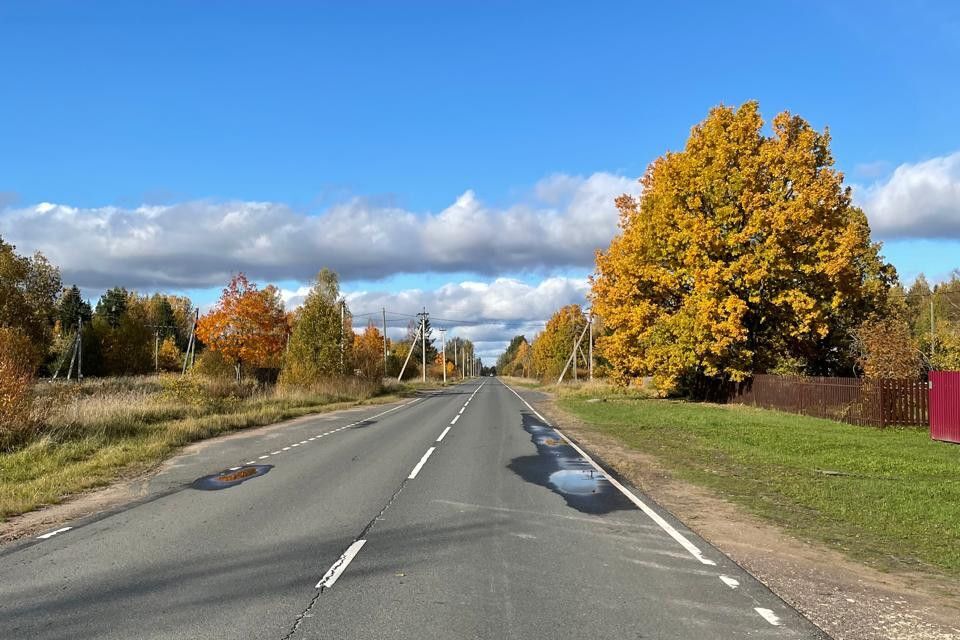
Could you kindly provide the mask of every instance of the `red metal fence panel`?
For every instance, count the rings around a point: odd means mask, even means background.
[[[928,426],[928,395],[926,381],[896,379],[866,380],[857,378],[779,376],[758,374],[742,385],[730,399],[734,402],[867,426]]]
[[[929,375],[930,381],[930,423],[931,435],[933,439],[956,443],[960,443],[960,372],[931,371]]]

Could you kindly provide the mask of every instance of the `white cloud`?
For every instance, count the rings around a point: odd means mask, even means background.
[[[488,207],[470,190],[441,212],[421,214],[355,197],[313,216],[280,203],[194,201],[171,205],[146,205],[132,209],[113,207],[81,208],[49,203],[0,211],[0,235],[24,252],[41,251],[62,268],[67,281],[93,290],[118,285],[139,288],[199,288],[223,285],[232,273],[243,271],[258,281],[294,280],[308,282],[323,265],[338,271],[344,280],[379,278],[397,273],[472,272],[492,276],[526,271],[547,272],[561,267],[592,267],[595,250],[606,247],[618,227],[614,198],[623,192],[637,193],[639,186],[635,180],[599,172],[588,177],[554,176],[534,186],[527,201],[500,208]]]
[[[397,315],[413,316],[424,307],[429,311],[433,328],[447,328],[447,337],[459,336],[473,341],[485,362],[492,363],[514,335],[523,334],[530,339],[542,329],[547,319],[560,307],[570,304],[585,304],[589,285],[587,278],[549,277],[536,284],[528,284],[512,278],[497,278],[488,282],[468,281],[447,284],[437,289],[428,291],[413,289],[391,292],[360,291],[346,294],[348,306],[355,315],[355,330],[362,330],[370,320],[379,327],[381,323],[381,308],[389,309],[388,333],[393,339],[406,335],[406,326],[413,318]],[[289,307],[301,303],[308,289],[302,287],[297,290],[280,292]]]
[[[856,200],[868,215],[873,232],[880,237],[893,238],[960,239],[960,152],[913,164],[903,164],[897,167],[888,179],[866,187],[855,187]]]

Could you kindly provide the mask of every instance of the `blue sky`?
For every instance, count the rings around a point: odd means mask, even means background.
[[[60,2],[31,1],[0,4],[0,232],[24,249],[40,248],[63,260],[66,272],[94,291],[103,282],[89,274],[79,249],[65,247],[76,234],[45,236],[8,213],[47,202],[70,207],[75,224],[97,211],[189,203],[276,203],[303,217],[319,216],[347,202],[363,211],[371,234],[384,211],[405,212],[415,218],[438,216],[470,193],[465,220],[481,208],[493,218],[520,209],[548,218],[594,187],[589,183],[553,189],[556,176],[585,179],[597,175],[635,179],[656,155],[682,146],[690,128],[714,105],[757,99],[767,119],[787,108],[820,127],[830,126],[837,163],[858,190],[858,200],[878,210],[875,226],[890,258],[908,279],[921,270],[940,278],[960,265],[960,171],[957,106],[960,101],[960,5],[952,2],[792,2],[552,3]],[[445,284],[511,278],[533,288],[550,277],[583,278],[590,264],[560,255],[530,255],[528,263],[500,259],[502,269],[483,262],[482,250],[470,261],[442,256],[418,269],[414,260],[397,276],[368,264],[344,270],[347,290],[395,293],[408,289],[438,290]],[[203,261],[211,276],[191,283],[178,274],[152,280],[131,276],[130,286],[177,288],[210,298],[214,278],[246,265]],[[919,189],[931,179],[942,189],[906,232],[904,183]],[[288,270],[272,262],[261,274],[293,290],[307,267]],[[111,222],[113,237],[120,237],[130,221]]]

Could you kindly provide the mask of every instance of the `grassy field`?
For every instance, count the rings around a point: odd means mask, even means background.
[[[960,575],[960,446],[931,441],[925,429],[873,429],[759,409],[641,398],[605,397],[603,402],[587,402],[599,396],[596,389],[560,394],[559,405],[602,432],[613,436],[633,448],[656,456],[675,476],[715,490],[730,500],[808,540],[822,542],[881,569],[918,569]]]
[[[82,384],[45,381],[38,386],[36,404],[43,416],[38,429],[23,441],[0,452],[0,521],[87,489],[105,485],[124,475],[153,466],[184,445],[238,429],[264,425],[299,416],[351,406],[359,402],[386,401],[405,391],[406,387],[383,388],[380,384],[349,379],[328,381],[307,389],[287,389],[190,376],[91,379]]]

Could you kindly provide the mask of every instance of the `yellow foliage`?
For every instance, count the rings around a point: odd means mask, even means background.
[[[28,433],[33,426],[31,417],[33,375],[35,364],[35,354],[33,346],[25,333],[17,329],[0,327],[0,447],[9,446]]]
[[[920,372],[921,366],[919,349],[906,321],[896,317],[869,318],[858,326],[855,333],[858,363],[866,378],[917,378]]]
[[[160,343],[158,351],[158,361],[160,370],[165,371],[177,371],[181,369],[182,365],[182,354],[173,337],[167,337]]]
[[[586,324],[586,319],[579,305],[569,305],[560,309],[550,318],[542,332],[536,336],[531,348],[533,375],[542,378],[555,378],[559,376],[572,352],[574,342],[579,336]]]
[[[833,168],[829,134],[817,132],[805,120],[785,112],[774,117],[772,137],[765,136],[757,102],[748,102],[736,110],[723,106],[713,109],[706,120],[694,127],[683,151],[668,153],[651,164],[641,181],[643,194],[637,199],[625,195],[618,198],[621,232],[597,258],[597,270],[592,282],[593,311],[604,320],[607,333],[596,342],[601,354],[610,361],[612,376],[622,384],[650,374],[660,391],[671,391],[694,378],[737,381],[792,357],[802,359],[809,373],[831,373],[849,366],[849,335],[859,320],[882,305],[896,272],[879,257],[879,245],[871,243],[866,215],[853,204],[841,174]]]

